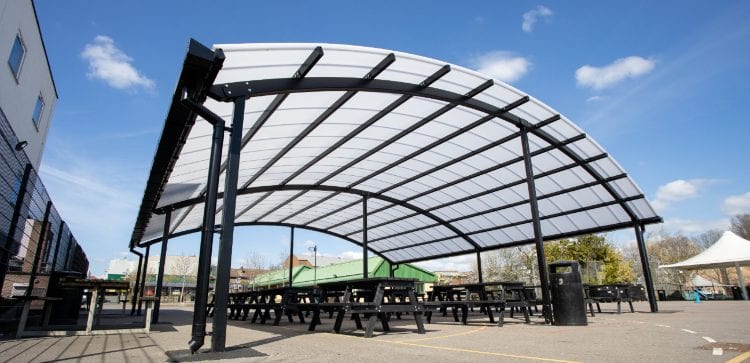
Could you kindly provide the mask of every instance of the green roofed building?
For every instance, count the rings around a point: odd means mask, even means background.
[[[351,280],[362,278],[362,260],[353,260],[347,262],[322,266],[315,268],[307,266],[294,266],[292,272],[293,286],[309,286],[322,283]],[[422,283],[417,285],[418,292],[424,292],[425,284],[429,286],[437,281],[437,276],[433,273],[411,264],[401,264],[395,266],[394,277],[401,278],[412,278]],[[288,285],[289,270],[275,270],[256,277],[256,287],[270,287]],[[391,265],[381,257],[370,257],[368,261],[368,277],[389,277]]]

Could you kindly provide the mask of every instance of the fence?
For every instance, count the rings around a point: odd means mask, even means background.
[[[6,117],[0,109],[0,197],[0,264],[0,279],[3,289],[2,298],[12,297],[13,285],[24,283],[32,287],[26,294],[41,290],[34,287],[38,278],[53,272],[75,272],[85,275],[88,270],[88,261],[83,250],[76,240],[67,224],[62,220],[37,172],[30,163],[23,149],[23,143],[18,140]]]

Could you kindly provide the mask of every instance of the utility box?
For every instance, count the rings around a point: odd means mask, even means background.
[[[578,261],[557,261],[549,264],[550,285],[552,294],[553,318],[555,325],[588,325],[585,306],[583,285],[581,280],[580,267]]]

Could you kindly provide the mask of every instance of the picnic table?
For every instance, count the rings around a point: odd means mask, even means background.
[[[422,308],[417,300],[415,290],[415,280],[398,278],[371,278],[336,282],[324,283],[319,285],[320,293],[316,301],[310,303],[314,315],[310,323],[309,330],[314,330],[319,321],[320,312],[327,310],[336,315],[334,326],[334,331],[339,334],[345,314],[350,314],[356,325],[357,329],[365,329],[365,337],[372,337],[377,320],[381,322],[383,331],[389,331],[390,327],[388,323],[391,315],[397,314],[411,313],[414,317],[417,327],[418,334],[425,334],[422,318]],[[367,327],[362,326],[362,318],[367,319]]]
[[[606,303],[613,302],[617,303],[617,315],[622,313],[621,305],[624,301],[628,303],[631,312],[634,312],[632,301],[646,301],[646,295],[645,290],[642,285],[620,284],[609,284],[607,285],[584,285],[585,299],[588,304],[591,315],[594,316],[592,303],[596,304],[598,313],[601,313],[600,303]]]
[[[468,312],[479,306],[480,311],[488,316],[490,323],[495,323],[493,309],[500,313],[497,325],[502,326],[504,322],[504,313],[507,308],[512,318],[515,310],[520,310],[524,314],[525,322],[530,324],[530,305],[526,298],[526,291],[522,282],[484,282],[480,283],[454,284],[450,285],[434,285],[432,291],[428,292],[428,301],[422,303],[426,310],[427,323],[431,322],[432,310],[439,310],[445,316],[449,307],[452,311],[454,320],[459,322],[458,311],[461,310],[461,324],[467,324]]]

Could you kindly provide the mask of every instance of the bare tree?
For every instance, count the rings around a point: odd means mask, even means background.
[[[731,221],[730,230],[739,236],[745,239],[750,239],[750,214],[740,214],[734,216]]]
[[[716,229],[712,229],[701,234],[695,237],[693,240],[698,246],[705,250],[711,246],[718,241],[721,237],[723,233],[721,230]]]
[[[268,260],[265,256],[261,254],[256,251],[249,251],[248,253],[242,261],[242,273],[248,278],[248,282],[254,287],[255,281],[258,275],[262,274],[269,268],[269,264]]]
[[[172,257],[170,267],[169,274],[180,277],[182,281],[182,284],[180,296],[180,301],[185,301],[185,290],[186,280],[187,276],[195,276],[197,273],[196,269],[197,267],[197,261],[195,256],[189,256],[181,255]]]

